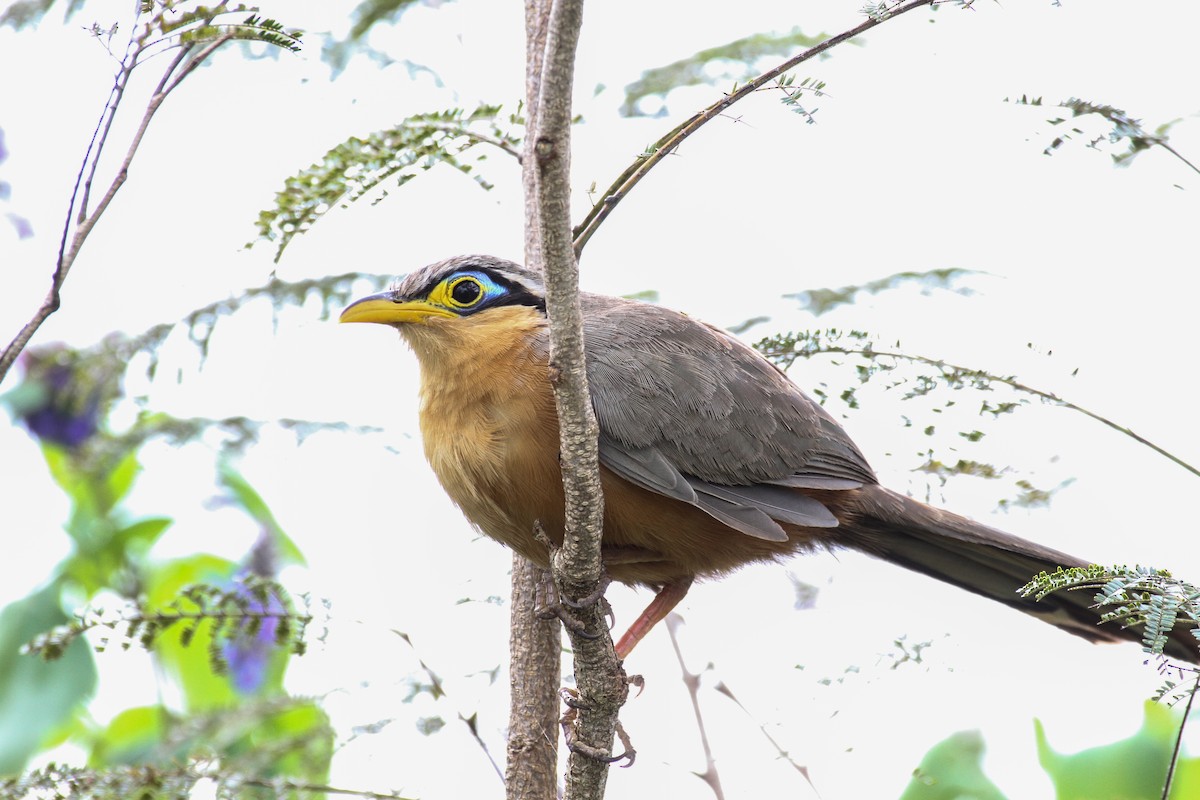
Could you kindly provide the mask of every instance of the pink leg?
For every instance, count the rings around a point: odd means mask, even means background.
[[[686,595],[693,581],[691,576],[670,582],[664,585],[652,601],[628,629],[615,646],[616,655],[624,660],[640,640],[659,622],[667,616]]]

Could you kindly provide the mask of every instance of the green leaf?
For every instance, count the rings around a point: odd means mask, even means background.
[[[265,773],[272,776],[284,776],[305,782],[322,784],[327,782],[333,751],[334,736],[328,717],[315,702],[307,700],[293,700],[280,710],[258,719],[244,737],[229,747],[228,752],[234,757],[248,753],[262,765]]]
[[[1125,739],[1072,754],[1063,754],[1051,749],[1041,720],[1035,720],[1035,732],[1040,763],[1055,784],[1057,800],[1159,800],[1182,716],[1162,705],[1148,701],[1144,704],[1144,721],[1138,732]],[[1200,758],[1185,758],[1178,761],[1170,795],[1175,800],[1195,798],[1200,787]]]
[[[152,517],[137,521],[118,530],[113,536],[113,544],[126,554],[133,550],[135,555],[143,553],[156,542],[163,532],[173,523],[173,519],[168,517]]]
[[[134,449],[127,452],[110,471],[105,482],[105,491],[100,499],[102,504],[100,514],[107,514],[122,500],[128,495],[141,468],[137,459],[138,451]]]
[[[59,600],[60,586],[56,582],[6,607],[0,614],[0,775],[20,772],[30,757],[46,744],[49,737],[76,715],[95,689],[97,676],[93,657],[85,641],[76,641],[68,647],[62,657],[49,663],[21,651],[25,644],[36,636],[69,621],[61,609]]]
[[[353,25],[349,35],[350,40],[356,40],[362,37],[376,24],[383,21],[394,22],[406,9],[414,4],[417,0],[364,0],[352,11]]]
[[[92,494],[85,476],[76,469],[68,451],[58,445],[43,443],[42,451],[52,478],[55,482],[68,496],[76,506],[91,505]]]
[[[913,774],[913,778],[899,800],[1006,800],[1000,791],[983,772],[982,763],[985,748],[981,734],[977,731],[961,731],[936,744],[929,750]]]
[[[239,698],[227,676],[214,672],[210,654],[214,642],[212,622],[204,622],[193,626],[175,625],[156,639],[154,651],[166,673],[177,682],[182,692],[187,710],[192,713],[232,706]],[[196,584],[227,585],[238,568],[234,562],[208,554],[197,555],[172,561],[150,571],[147,576],[146,606],[148,610],[170,611],[184,588]]]
[[[153,763],[162,759],[153,759],[156,750],[162,742],[170,712],[160,705],[129,708],[116,715],[105,729],[95,739],[87,764],[92,767],[110,767],[122,765]]]
[[[284,531],[259,493],[227,462],[223,460],[218,469],[220,483],[228,490],[237,504],[258,523],[271,539],[281,566],[290,565],[304,566],[306,562],[300,549]]]

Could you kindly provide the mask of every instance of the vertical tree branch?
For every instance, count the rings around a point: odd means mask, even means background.
[[[515,552],[513,556],[510,631],[510,710],[505,779],[508,800],[553,800],[557,797],[558,689],[561,683],[561,635],[558,619],[539,619],[536,615],[536,587],[548,581],[548,574]],[[526,75],[526,102],[528,129],[535,130],[539,119],[541,75],[550,0],[527,0],[525,9],[527,38]],[[523,181],[525,208],[525,258],[528,265],[536,267],[542,264],[536,201],[536,175],[533,168],[533,137],[526,137],[523,161]]]
[[[554,0],[549,11],[537,123],[531,130],[537,201],[537,221],[545,274],[550,333],[550,360],[560,431],[560,455],[566,501],[564,544],[552,564],[559,591],[569,599],[596,594],[602,573],[600,553],[603,513],[597,442],[599,429],[592,407],[585,366],[582,311],[578,291],[578,272],[570,224],[570,141],[575,54],[582,22],[583,0]],[[571,751],[566,774],[566,798],[603,798],[618,712],[627,695],[627,685],[598,603],[578,612],[587,636],[569,626],[579,702],[566,730]]]

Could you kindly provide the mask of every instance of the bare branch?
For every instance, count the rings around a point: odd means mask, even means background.
[[[61,289],[85,241],[127,179],[128,171],[154,116],[167,96],[201,63],[218,48],[234,37],[227,33],[211,42],[188,62],[188,56],[192,48],[186,46],[169,65],[150,100],[124,157],[111,184],[92,212],[87,211],[94,176],[131,73],[137,65],[137,53],[130,57],[119,72],[103,114],[78,174],[69,205],[58,257],[50,288],[42,304],[0,355],[0,383],[38,329],[61,305]],[[73,236],[71,232],[77,199],[79,205]],[[175,75],[181,64],[183,69]]]

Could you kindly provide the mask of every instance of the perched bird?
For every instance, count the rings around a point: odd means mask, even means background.
[[[880,486],[865,458],[834,418],[763,357],[729,333],[656,305],[582,292],[587,373],[597,420],[604,505],[602,556],[608,575],[617,582],[654,587],[659,594],[616,646],[621,658],[683,598],[694,579],[720,576],[752,562],[770,561],[821,547],[856,549],[1003,603],[1092,641],[1139,640],[1138,631],[1100,626],[1088,592],[1065,592],[1034,602],[1015,591],[1039,572],[1089,563],[919,502]],[[421,363],[420,421],[426,457],[448,495],[478,529],[544,567],[548,562],[547,547],[535,538],[536,522],[556,544],[562,542],[564,521],[557,415],[548,373],[549,337],[542,274],[494,256],[473,255],[451,258],[410,273],[391,290],[357,300],[343,311],[340,322],[379,322],[397,329]],[[1174,656],[1196,661],[1196,640],[1182,632],[1167,647]]]

